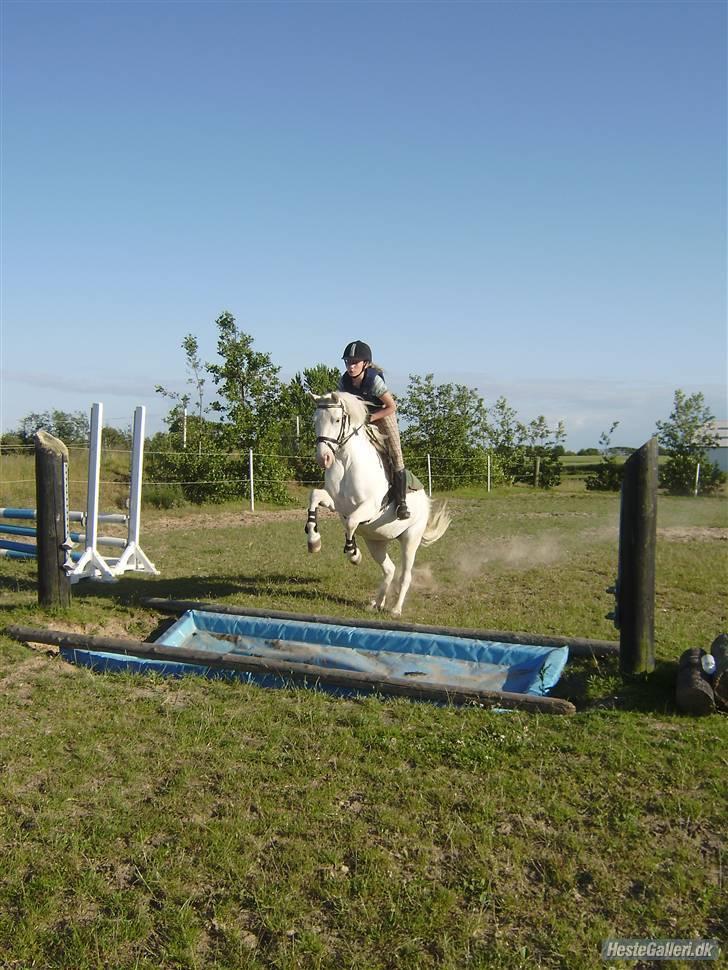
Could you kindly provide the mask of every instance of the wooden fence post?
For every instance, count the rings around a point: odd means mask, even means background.
[[[44,431],[38,431],[35,436],[36,501],[36,523],[38,574],[38,604],[45,607],[69,607],[71,602],[71,581],[64,567],[67,560],[68,524],[68,451],[63,442]]]
[[[658,472],[658,440],[654,437],[630,456],[625,463],[621,494],[619,546],[619,568],[617,584],[617,613],[616,622],[620,632],[620,668],[623,673],[633,674],[654,671],[655,550]]]

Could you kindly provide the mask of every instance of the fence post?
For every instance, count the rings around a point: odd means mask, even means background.
[[[428,480],[428,492],[430,499],[432,495],[432,484],[431,461],[431,457],[429,453],[427,453],[427,458]]]
[[[249,450],[249,472],[250,494],[250,511],[255,512],[254,485],[254,475],[253,452],[251,447]]]
[[[694,490],[694,496],[697,496],[699,492],[700,475],[701,465],[699,461],[696,466],[696,470]]]
[[[625,463],[621,491],[619,547],[619,565],[617,585],[617,611],[616,622],[620,631],[620,667],[623,673],[632,674],[652,671],[655,665],[654,649],[655,556],[658,472],[658,439],[654,437],[629,457]]]
[[[490,493],[491,489],[491,456],[490,451],[487,456],[487,492]]]
[[[38,570],[38,604],[45,607],[69,607],[71,602],[71,581],[64,568],[69,547],[68,526],[68,451],[64,443],[46,432],[38,431],[35,436],[36,500],[36,535]]]
[[[534,487],[538,487],[539,482],[540,466],[540,456],[537,455],[535,459],[534,482]]]

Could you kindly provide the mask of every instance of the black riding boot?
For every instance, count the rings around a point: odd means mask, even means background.
[[[411,516],[406,504],[407,484],[407,476],[406,469],[402,469],[394,473],[394,479],[395,497],[397,505],[396,513],[398,519],[407,519]]]

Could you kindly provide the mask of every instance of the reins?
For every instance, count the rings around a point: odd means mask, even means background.
[[[349,415],[342,403],[324,403],[322,404],[317,404],[317,410],[338,408],[342,410],[343,416],[340,430],[337,438],[333,438],[325,436],[317,436],[316,442],[326,444],[335,456],[337,448],[343,446],[365,426],[365,422],[353,429],[346,434],[350,419]]]

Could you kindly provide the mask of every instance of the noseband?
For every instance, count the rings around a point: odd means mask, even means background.
[[[343,404],[339,403],[329,403],[325,404],[318,404],[316,410],[342,409],[342,421],[339,433],[337,438],[333,438],[325,436],[317,436],[316,443],[323,443],[327,445],[335,456],[336,455],[337,447],[341,447],[360,431],[364,424],[358,426],[347,432],[350,420],[349,416]]]

